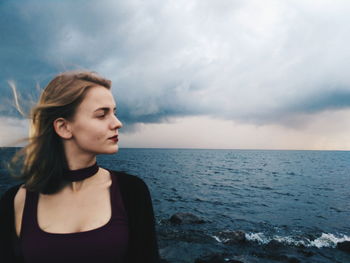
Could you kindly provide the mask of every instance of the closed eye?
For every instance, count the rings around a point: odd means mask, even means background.
[[[107,110],[101,109],[97,111],[96,117],[100,119],[105,117],[107,113]]]
[[[115,115],[116,115],[116,108],[113,108],[113,110],[107,107],[102,107],[104,108],[100,108],[95,111],[97,113],[96,116],[97,118],[102,119],[106,117],[108,115],[106,114],[111,114],[111,113]]]

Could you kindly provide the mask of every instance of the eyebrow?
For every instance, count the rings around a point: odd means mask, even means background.
[[[108,107],[102,107],[97,109],[93,112],[96,112],[100,110],[104,111],[105,112],[111,111],[110,110],[110,108]],[[114,112],[116,109],[116,107],[114,107],[113,110]]]

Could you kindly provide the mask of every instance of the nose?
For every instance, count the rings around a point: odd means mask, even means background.
[[[113,115],[113,120],[111,126],[112,129],[115,130],[113,129],[118,129],[122,127],[123,125],[115,115]]]

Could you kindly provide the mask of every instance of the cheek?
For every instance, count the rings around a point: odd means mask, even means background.
[[[104,131],[99,130],[95,128],[95,129],[88,131],[87,132],[87,138],[88,136],[91,141],[100,141],[104,139],[105,139],[106,135]]]
[[[95,138],[95,140],[99,141],[105,138],[104,134],[96,134],[94,138]]]
[[[95,123],[90,123],[90,125],[86,124],[82,125],[77,125],[74,131],[76,137],[82,139],[82,140],[91,142],[100,141],[106,138],[106,134],[105,130],[102,129],[101,125],[93,124]]]

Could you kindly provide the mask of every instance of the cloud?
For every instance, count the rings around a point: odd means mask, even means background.
[[[29,125],[27,120],[9,117],[0,117],[1,126],[0,135],[0,147],[8,147],[19,146],[24,145],[24,141],[28,136],[28,129]]]
[[[279,149],[302,150],[350,150],[350,135],[348,131],[350,128],[350,122],[349,118],[350,110],[343,110],[327,111],[315,114],[312,116],[306,114],[298,116],[299,120],[305,123],[303,129],[298,129],[284,125],[272,124],[258,125],[236,122],[209,117],[208,116],[175,118],[170,122],[166,123],[142,124],[138,124],[139,128],[133,133],[124,132],[121,128],[120,141],[121,148],[125,147],[148,148],[192,148],[225,149]]]
[[[268,0],[263,2],[256,0],[244,1],[210,0],[176,1],[115,1],[111,0],[91,1],[22,1],[3,1],[0,5],[0,34],[4,36],[0,53],[2,71],[0,75],[1,92],[7,89],[5,80],[11,78],[17,81],[20,90],[25,93],[38,81],[43,85],[57,72],[73,68],[90,68],[112,79],[121,119],[127,124],[164,122],[174,117],[189,116],[209,116],[250,124],[277,124],[300,127],[300,115],[349,108],[350,76],[347,71],[350,54],[349,42],[350,38],[349,18],[350,2],[338,0],[313,1],[309,0],[289,1]]]
[[[215,118],[209,116],[181,117],[171,118],[165,123],[156,123],[148,124],[142,123],[136,124],[135,132],[131,133],[123,128],[120,131],[120,147],[181,148],[247,149],[291,149],[326,150],[350,150],[350,135],[348,131],[350,128],[350,109],[346,110],[340,110],[326,111],[312,115],[304,114],[297,117],[294,122],[304,123],[303,129],[297,129],[290,126],[274,124],[256,125]],[[0,146],[4,147],[25,145],[23,139],[27,137],[28,133],[28,124],[27,120],[9,117],[0,117],[1,126],[0,135]]]

